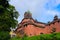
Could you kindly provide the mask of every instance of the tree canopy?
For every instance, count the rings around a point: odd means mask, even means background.
[[[9,37],[10,27],[16,27],[16,26],[18,23],[17,19],[19,15],[20,14],[16,11],[15,7],[9,4],[9,0],[0,0],[0,40],[9,40],[10,36]]]
[[[1,1],[0,8],[0,30],[9,30],[10,27],[16,27],[18,15],[19,15],[14,6],[10,5],[7,0],[3,1],[1,0],[0,3]],[[4,3],[4,4],[3,5],[3,3]]]

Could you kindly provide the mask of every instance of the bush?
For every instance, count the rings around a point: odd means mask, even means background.
[[[27,37],[26,36],[19,38],[21,37],[14,37],[10,39],[13,40],[60,40],[60,33],[55,33],[51,34],[42,34],[37,36]]]

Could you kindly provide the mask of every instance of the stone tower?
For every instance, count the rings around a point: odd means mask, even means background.
[[[31,18],[32,18],[32,13],[31,15],[30,11],[27,11],[26,13],[25,11],[24,18],[28,18],[26,19]]]
[[[54,21],[58,20],[58,16],[56,14],[54,17]]]

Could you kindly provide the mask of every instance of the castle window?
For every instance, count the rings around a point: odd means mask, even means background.
[[[44,34],[42,32],[39,34]]]
[[[28,25],[26,24],[24,24],[24,27]]]
[[[32,34],[29,35],[32,36]]]
[[[52,23],[55,24],[55,23],[56,22]]]
[[[50,33],[52,33],[56,32],[56,28],[54,27],[52,27],[52,32]]]
[[[52,24],[47,24],[50,26]]]
[[[24,31],[22,30],[20,30],[20,34],[24,34]]]
[[[58,22],[59,24],[59,21]]]

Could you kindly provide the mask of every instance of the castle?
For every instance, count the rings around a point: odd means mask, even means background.
[[[20,24],[19,22],[17,29],[14,31],[17,35],[22,36],[24,35],[31,36],[43,34],[48,34],[56,32],[60,32],[60,18],[59,20],[58,16],[55,16],[53,20],[53,21],[46,23],[38,22],[38,21],[33,19],[32,16],[33,15],[29,12],[25,12],[23,20],[22,20]]]

